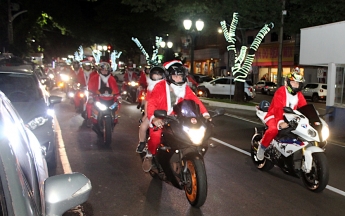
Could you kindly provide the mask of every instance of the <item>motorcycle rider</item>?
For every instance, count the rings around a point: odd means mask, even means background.
[[[257,154],[257,160],[264,160],[264,154],[266,149],[274,138],[278,134],[278,130],[280,130],[288,127],[288,123],[284,122],[283,117],[283,107],[290,107],[295,110],[306,105],[307,103],[301,91],[303,87],[304,77],[300,73],[299,68],[295,68],[292,72],[287,75],[286,78],[285,85],[278,88],[273,97],[267,113],[265,117],[265,121],[268,128],[265,132],[262,138],[258,147]]]
[[[147,87],[146,96],[146,101],[144,101],[145,107],[145,114],[142,118],[141,120],[141,124],[139,130],[139,143],[136,150],[137,153],[142,153],[146,145],[146,132],[149,127],[150,124],[148,119],[146,109],[147,111],[147,101],[149,97],[150,93],[157,82],[158,82],[165,78],[165,69],[159,66],[154,66],[156,67],[152,67],[149,71],[149,76],[144,78],[148,79],[147,80],[146,83]]]
[[[126,71],[124,75],[124,79],[122,87],[122,91],[126,91],[127,90],[128,82],[135,81],[139,80],[138,79],[138,77],[136,73],[134,72],[133,63],[130,62],[127,67]]]
[[[88,91],[93,94],[100,94],[99,90],[103,87],[108,87],[112,90],[112,94],[117,95],[116,99],[120,101],[120,93],[115,79],[112,75],[111,77],[110,74],[112,70],[110,64],[106,62],[102,62],[97,66],[98,70],[98,73],[92,76],[89,81],[88,86]],[[87,121],[87,126],[91,126],[92,125],[91,118],[91,112],[93,104],[93,96],[89,95],[86,107]],[[120,107],[120,105],[118,109],[119,111]]]
[[[148,85],[147,79],[149,79],[150,67],[149,66],[145,67],[143,71],[140,72],[139,82],[139,86],[137,90],[137,99],[138,103],[137,108],[139,109],[142,104],[140,104],[144,102],[145,101],[140,101],[139,97],[141,96],[144,91],[145,93]]]
[[[151,169],[152,163],[152,156],[156,154],[156,150],[160,142],[161,138],[162,128],[164,124],[162,119],[154,117],[154,110],[166,110],[169,115],[173,115],[173,106],[178,103],[184,100],[192,100],[196,102],[199,106],[202,114],[205,118],[211,120],[208,112],[206,108],[203,104],[197,97],[186,83],[187,82],[186,73],[186,69],[183,65],[181,61],[177,60],[173,60],[162,64],[167,71],[167,80],[161,80],[156,83],[150,93],[147,103],[147,117],[150,123],[150,138],[148,141],[148,150],[147,154],[144,159],[142,166],[143,170],[147,172]],[[155,125],[159,130],[154,130],[153,125]]]

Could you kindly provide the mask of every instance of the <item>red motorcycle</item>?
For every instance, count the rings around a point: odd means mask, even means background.
[[[116,112],[119,108],[119,105],[121,102],[116,95],[112,94],[112,90],[108,87],[106,87],[99,90],[101,94],[94,95],[93,98],[94,101],[91,114],[92,124],[93,124],[92,128],[96,133],[99,137],[103,137],[103,141],[106,145],[110,145],[112,138],[112,133],[116,124],[117,124],[118,120]]]

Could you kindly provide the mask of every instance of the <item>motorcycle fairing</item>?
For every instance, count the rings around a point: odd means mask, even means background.
[[[273,140],[273,143],[276,149],[280,152],[286,157],[287,157],[305,147],[305,145],[303,142],[293,139],[295,140],[280,140],[279,142],[275,140]]]
[[[311,170],[312,166],[313,158],[312,154],[318,152],[325,152],[322,149],[316,146],[308,146],[304,151],[304,162],[302,166],[302,170],[307,173],[309,173]]]

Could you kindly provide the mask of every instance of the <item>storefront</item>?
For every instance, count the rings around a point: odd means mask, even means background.
[[[343,36],[345,35],[345,21],[339,22],[324,25],[301,29],[300,65],[313,66],[324,68],[327,67],[327,75],[326,79],[328,88],[327,89],[326,109],[333,108],[336,110],[332,114],[326,117],[330,127],[332,135],[345,140],[345,136],[343,130],[345,126],[345,50],[345,45]],[[320,75],[325,72],[319,72]]]

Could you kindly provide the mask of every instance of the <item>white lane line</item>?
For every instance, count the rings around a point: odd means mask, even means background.
[[[57,120],[56,116],[54,116],[54,124],[55,130],[57,137],[58,150],[62,165],[62,167],[64,171],[65,175],[67,173],[72,173],[72,171],[68,158],[64,144],[64,142],[62,138],[61,129]]]
[[[210,139],[215,141],[223,145],[233,149],[248,156],[250,156],[252,155],[248,152],[234,146],[230,144],[220,140],[213,137],[210,138]],[[332,191],[340,195],[345,196],[345,191],[343,191],[334,187],[333,187],[329,185],[327,185],[326,188],[327,189]]]

